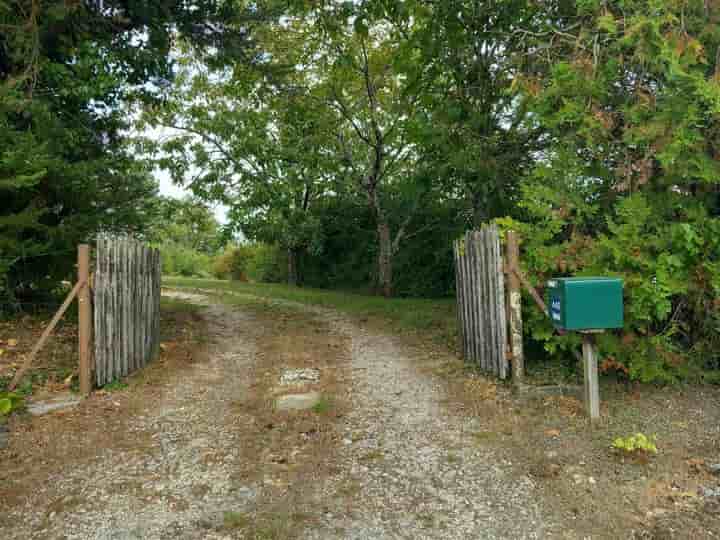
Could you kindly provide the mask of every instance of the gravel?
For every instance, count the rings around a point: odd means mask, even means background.
[[[472,435],[483,428],[483,419],[450,414],[442,405],[446,392],[440,382],[418,372],[416,359],[388,336],[363,329],[330,310],[304,308],[327,321],[335,331],[352,339],[350,413],[340,421],[346,422],[338,455],[329,456],[337,473],[300,487],[305,501],[318,515],[301,533],[306,539],[395,539],[542,538],[553,535],[552,515],[547,512],[531,478],[519,473],[508,458],[476,443]],[[60,470],[8,516],[15,528],[0,531],[3,539],[125,539],[209,539],[242,538],[239,532],[222,529],[224,511],[241,512],[260,499],[262,485],[246,484],[232,474],[242,466],[238,440],[243,434],[240,415],[230,405],[249,390],[245,374],[256,359],[254,341],[263,330],[250,314],[212,302],[205,310],[210,323],[209,359],[174,377],[158,403],[130,421],[129,429],[152,433],[152,447],[145,449],[107,448],[85,466]],[[207,304],[207,298],[183,293],[184,299]]]
[[[8,446],[10,434],[8,428],[4,424],[0,423],[0,450],[4,449]]]
[[[528,476],[516,474],[511,461],[477,444],[472,435],[482,428],[482,419],[463,418],[448,412],[441,406],[446,392],[440,382],[419,373],[417,367],[418,359],[410,356],[390,337],[359,328],[348,320],[330,311],[314,309],[327,318],[336,331],[346,334],[352,339],[353,409],[346,421],[346,434],[339,461],[342,473],[322,485],[322,500],[331,508],[320,526],[306,531],[305,539],[364,539],[391,538],[424,539],[512,538],[544,538],[550,530],[532,480]],[[354,486],[355,494],[350,501],[343,493],[347,485]]]
[[[253,359],[253,340],[246,337],[252,329],[252,321],[244,314],[217,306],[209,306],[209,316],[223,323],[214,325],[210,336],[209,359],[178,375],[157,405],[148,409],[147,415],[133,418],[129,429],[152,433],[152,447],[148,449],[106,449],[86,466],[58,471],[27,500],[24,507],[16,508],[8,519],[18,525],[10,530],[0,530],[0,537],[7,539],[124,540],[147,539],[221,539],[230,537],[214,529],[218,514],[227,509],[238,510],[250,504],[256,495],[259,486],[239,484],[230,480],[239,463],[239,430],[229,428],[237,415],[231,409],[232,400],[241,397],[245,392],[243,370]],[[228,339],[229,329],[246,328],[238,339]]]

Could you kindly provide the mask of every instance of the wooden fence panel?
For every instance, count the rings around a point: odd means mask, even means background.
[[[458,319],[463,355],[466,360],[477,364],[481,369],[490,372],[503,379],[508,376],[508,364],[506,356],[507,330],[505,299],[504,266],[500,244],[499,231],[495,225],[482,227],[479,231],[468,231],[463,238],[454,243],[454,257],[456,266]]]
[[[105,236],[97,240],[94,291],[95,381],[98,386],[102,386],[143,367],[159,353],[160,256],[158,250],[150,248],[131,238],[122,236]]]

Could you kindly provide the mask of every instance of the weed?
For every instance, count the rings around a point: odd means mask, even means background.
[[[16,393],[8,392],[0,392],[0,417],[6,416],[19,409],[23,407],[24,400],[21,396]]]
[[[312,408],[313,412],[317,414],[324,414],[328,413],[331,409],[332,405],[331,401],[327,398],[323,396]]]
[[[104,390],[110,392],[121,391],[128,388],[129,385],[124,381],[120,379],[116,379],[102,387]]]
[[[656,437],[648,437],[642,433],[637,433],[637,434],[623,438],[619,437],[614,440],[612,444],[613,448],[626,454],[657,454],[658,451],[655,443]]]
[[[26,396],[32,394],[33,382],[28,378],[23,378],[13,392],[15,394],[19,396]],[[0,380],[0,393],[7,391],[11,381],[12,377],[2,377]]]
[[[239,512],[233,511],[227,511],[223,513],[223,527],[226,529],[242,529],[247,528],[251,524],[251,520],[245,515]]]

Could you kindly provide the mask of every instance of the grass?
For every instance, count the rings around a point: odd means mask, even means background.
[[[129,387],[128,383],[121,379],[116,379],[103,386],[103,390],[110,392],[121,391],[126,389]]]
[[[332,308],[357,318],[364,322],[380,322],[391,331],[408,331],[421,333],[425,336],[442,343],[454,350],[457,344],[457,330],[454,299],[385,298],[345,292],[272,284],[233,282],[224,280],[165,277],[162,282],[165,287],[212,289],[221,292],[226,291],[269,299],[280,299],[308,305]]]
[[[186,301],[165,297],[161,297],[161,309],[166,312],[183,313],[196,313],[201,310],[201,306]]]
[[[227,531],[242,531],[243,537],[255,540],[286,540],[292,537],[300,524],[308,520],[309,516],[299,512],[292,512],[286,509],[263,513],[252,518],[245,514],[234,511],[227,511],[223,513],[223,529]]]
[[[312,407],[313,412],[317,414],[325,414],[329,412],[332,408],[332,404],[330,400],[323,395],[320,400]]]
[[[446,457],[447,462],[450,464],[456,464],[461,462],[462,461],[460,457],[460,456],[457,455],[452,453],[449,453]]]
[[[233,511],[227,511],[223,513],[223,527],[230,530],[235,529],[246,528],[252,523],[250,519],[245,515],[239,512]]]

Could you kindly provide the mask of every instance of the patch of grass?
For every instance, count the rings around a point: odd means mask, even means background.
[[[223,513],[223,529],[227,530],[242,531],[243,537],[255,540],[286,540],[291,537],[299,524],[308,520],[309,516],[300,512],[292,512],[285,510],[263,513],[253,519],[242,513],[234,511],[227,511]]]
[[[374,461],[384,458],[384,453],[379,450],[374,450],[364,455],[359,457],[359,461],[363,462]]]
[[[482,443],[490,442],[498,438],[498,433],[491,431],[478,431],[471,433],[472,438],[479,444],[484,444]]]
[[[223,528],[228,529],[244,529],[250,526],[252,522],[247,516],[239,512],[233,511],[227,511],[223,513]]]
[[[271,299],[280,299],[310,305],[332,308],[355,317],[363,321],[380,322],[391,331],[410,331],[421,332],[425,335],[454,349],[457,343],[457,330],[454,299],[385,298],[338,291],[294,287],[278,284],[250,283],[188,278],[164,277],[163,285],[173,287],[211,289],[219,292],[228,291],[239,294]]]
[[[325,414],[329,412],[332,408],[332,403],[330,399],[324,396],[322,396],[320,400],[312,407],[313,412],[317,414]]]
[[[104,391],[112,392],[121,391],[126,389],[129,387],[128,383],[121,379],[117,379],[103,386]]]
[[[461,462],[461,457],[453,453],[449,453],[446,457],[446,461],[450,464],[457,464]]]
[[[177,313],[196,313],[201,310],[202,306],[179,299],[171,298],[163,296],[161,299],[161,308],[163,311]]]

